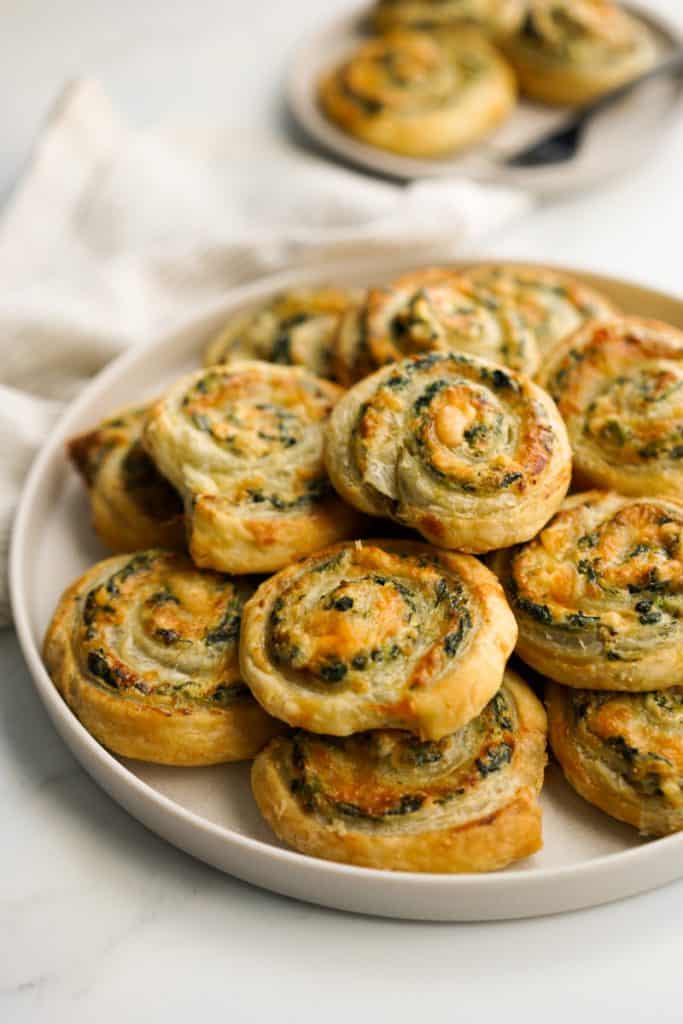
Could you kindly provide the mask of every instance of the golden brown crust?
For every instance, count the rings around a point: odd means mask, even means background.
[[[546,720],[541,705],[520,678],[509,671],[501,691],[474,722],[437,743],[420,743],[408,734],[387,730],[357,735],[343,741],[297,733],[290,739],[274,740],[253,762],[252,787],[261,812],[278,837],[304,854],[371,868],[425,872],[461,873],[496,870],[541,848],[541,812],[536,799],[542,785],[545,760]]]
[[[263,583],[245,608],[240,649],[241,672],[260,703],[275,717],[312,732],[343,736],[361,730],[382,727],[410,729],[429,739],[438,739],[474,718],[497,691],[517,635],[514,620],[495,577],[473,557],[440,551],[418,542],[373,540],[333,546],[285,570]]]
[[[507,35],[519,27],[524,13],[524,0],[435,0],[378,0],[373,15],[373,21],[379,32],[400,27],[419,29],[440,29],[454,27],[462,28],[463,24],[475,25],[488,34],[495,36]]]
[[[207,347],[204,361],[206,366],[249,359],[257,359],[284,365],[299,365],[321,377],[334,379],[332,345],[342,317],[348,309],[360,301],[362,293],[327,285],[293,289],[279,294],[250,312],[233,315]]]
[[[444,352],[459,351],[482,357],[530,374],[536,371],[539,361],[538,350],[532,332],[524,324],[515,310],[498,303],[490,292],[476,287],[463,275],[447,268],[432,267],[404,274],[382,288],[370,289],[365,304],[349,312],[344,319],[336,343],[336,367],[339,380],[349,386],[383,366],[409,356],[435,351]]]
[[[588,690],[571,690],[550,683],[546,694],[551,746],[568,781],[581,796],[613,817],[633,825],[646,835],[666,835],[683,829],[683,690],[676,688],[639,694],[607,693]]]
[[[71,439],[67,445],[68,456],[80,474],[88,490],[94,528],[106,545],[115,552],[124,552],[158,546],[181,551],[186,546],[182,501],[171,485],[158,471],[141,445],[142,428],[147,407],[123,410],[104,421],[95,429]]]
[[[206,765],[249,758],[283,729],[257,705],[240,679],[237,648],[241,609],[254,584],[198,571],[185,556],[154,549],[134,555],[117,556],[95,565],[64,592],[49,627],[44,644],[44,661],[56,687],[75,714],[96,739],[118,755],[169,765]]]
[[[540,353],[544,355],[557,343],[565,339],[589,319],[607,319],[617,315],[616,307],[601,293],[564,273],[553,269],[530,265],[497,263],[481,263],[463,272],[463,276],[477,288],[482,288],[502,303],[509,316],[514,313],[533,336]]]
[[[322,463],[323,426],[341,392],[333,383],[317,378],[302,368],[252,361],[209,367],[177,382],[149,413],[143,439],[155,462],[184,496],[192,559],[200,566],[235,573],[262,573],[275,571],[296,558],[359,531],[361,518],[334,495]]]
[[[555,400],[566,423],[574,456],[574,481],[576,488],[600,487],[616,490],[625,495],[658,495],[676,498],[683,496],[683,332],[660,322],[636,318],[616,318],[609,321],[593,321],[550,350],[539,380]]]
[[[489,362],[458,353],[435,353],[391,365],[358,383],[338,403],[327,427],[325,461],[334,486],[347,501],[368,514],[389,517],[414,528],[437,546],[476,553],[494,550],[533,537],[558,508],[567,491],[571,472],[570,451],[564,425],[550,397],[527,378]]]
[[[413,157],[438,156],[473,145],[489,133],[509,114],[516,100],[515,79],[506,62],[478,31],[466,28],[455,33],[436,36],[400,29],[364,42],[343,64],[324,76],[319,87],[320,104],[328,117],[348,133],[371,145]]]
[[[518,653],[532,667],[558,682],[574,687],[637,692],[680,685],[683,679],[683,503],[663,498],[625,498],[612,493],[594,491],[569,497],[558,514],[532,542],[495,555],[491,562],[504,587],[519,626]]]
[[[609,0],[532,0],[519,32],[506,40],[504,49],[518,76],[522,91],[533,98],[551,104],[583,104],[633,78],[651,66],[656,61],[656,46],[647,26]]]

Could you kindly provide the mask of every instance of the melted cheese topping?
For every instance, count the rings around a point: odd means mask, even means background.
[[[359,695],[368,692],[383,693],[383,701],[398,703],[415,687],[442,673],[467,645],[478,605],[454,567],[450,568],[439,554],[392,554],[367,543],[360,548],[348,547],[333,558],[311,563],[306,571],[292,577],[273,605],[267,627],[267,652],[280,671],[297,670],[299,684],[327,691],[330,683],[341,684]]]

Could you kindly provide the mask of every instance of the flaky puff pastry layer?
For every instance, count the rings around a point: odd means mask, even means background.
[[[183,505],[179,494],[159,472],[140,442],[147,407],[122,410],[86,433],[73,438],[67,443],[67,453],[80,474],[88,490],[94,528],[106,545],[114,552],[125,552],[157,546],[181,550],[185,544]]]
[[[270,301],[254,310],[233,315],[207,347],[204,360],[206,366],[249,359],[256,359],[279,364],[302,366],[320,377],[333,378],[333,342],[338,330],[341,318],[348,309],[360,301],[362,293],[345,290],[329,285],[312,288],[299,288],[278,294]]]
[[[373,22],[380,31],[401,27],[421,29],[455,28],[460,29],[465,24],[475,25],[486,33],[494,36],[507,35],[520,26],[525,6],[524,0],[378,0],[373,13]]]
[[[370,289],[366,301],[349,310],[342,321],[335,348],[337,379],[348,387],[388,363],[410,356],[436,351],[442,352],[459,351],[482,357],[530,374],[538,369],[539,355],[533,333],[525,324],[515,308],[499,301],[491,291],[474,285],[463,275],[446,268],[432,267],[404,274],[383,287]]]
[[[519,626],[518,653],[528,664],[551,679],[569,686],[605,690],[644,691],[683,684],[683,504],[666,498],[626,498],[613,493],[595,491],[571,496],[544,530],[532,542],[494,555],[491,564],[502,581]]]
[[[608,319],[618,314],[615,306],[604,296],[594,289],[558,271],[538,266],[498,263],[489,263],[476,266],[462,272],[465,279],[477,288],[481,288],[495,297],[510,317],[517,316],[525,329],[531,333],[540,352],[543,356],[558,342],[565,339],[590,319]]]
[[[572,690],[550,683],[546,695],[551,746],[568,781],[581,796],[611,816],[634,826],[643,834],[660,836],[683,830],[683,690],[678,687],[639,694],[609,693],[586,690]]]
[[[474,721],[438,741],[423,742],[405,732],[381,730],[341,739],[298,732],[291,737],[274,740],[254,761],[251,786],[262,814],[278,837],[304,854],[366,867],[406,871],[452,873],[493,871],[536,852],[542,846],[541,813],[536,797],[542,786],[545,762],[546,720],[542,706],[524,682],[508,670],[501,690]]]
[[[388,366],[354,386],[336,406],[326,432],[325,461],[334,486],[347,501],[370,515],[389,517],[414,528],[439,547],[477,553],[498,549],[533,537],[559,507],[567,491],[571,473],[571,455],[565,427],[551,398],[528,378],[490,362],[464,355],[435,353]]]
[[[177,382],[151,410],[145,424],[144,443],[162,472],[184,497],[190,554],[197,565],[231,573],[263,573],[277,570],[298,557],[359,531],[360,517],[333,493],[323,463],[323,427],[342,390],[301,368],[251,361],[208,367]]]
[[[242,606],[255,587],[252,583],[197,570],[184,555],[153,549],[133,555],[116,556],[92,567],[62,595],[44,642],[44,662],[58,690],[86,728],[100,742],[119,755],[167,765],[208,765],[253,757],[282,728],[256,703],[241,679],[237,652]]]
[[[517,74],[522,91],[532,98],[551,104],[583,104],[635,77],[655,63],[657,53],[656,45],[647,26],[610,0],[532,0],[518,32],[504,41],[504,49]]]
[[[319,86],[320,103],[327,116],[348,133],[371,145],[408,156],[425,157],[442,155],[471,146],[490,133],[511,111],[516,101],[515,78],[507,63],[478,31],[468,28],[434,37],[424,33],[398,29],[365,42],[341,64],[323,77]]]
[[[423,544],[398,540],[352,542],[331,547],[285,570],[263,583],[245,608],[240,651],[242,674],[259,702],[277,718],[313,732],[343,735],[372,728],[393,727],[411,730],[428,739],[439,739],[476,716],[500,687],[505,664],[516,642],[516,624],[495,576],[473,557],[440,551]]]
[[[589,323],[549,352],[539,379],[556,401],[567,426],[574,457],[574,480],[576,488],[599,487],[613,489],[628,495],[683,497],[683,332],[660,322],[635,318],[620,318]]]

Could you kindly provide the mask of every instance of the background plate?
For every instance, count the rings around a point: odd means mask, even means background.
[[[330,152],[351,163],[377,173],[401,179],[467,176],[478,180],[518,186],[543,194],[559,194],[592,186],[633,166],[646,157],[661,139],[674,115],[683,90],[683,83],[672,80],[655,81],[647,84],[613,108],[593,120],[578,154],[568,163],[538,168],[507,168],[500,161],[558,124],[567,116],[568,108],[551,108],[523,99],[509,119],[481,145],[462,154],[429,159],[418,159],[391,153],[358,141],[340,129],[324,115],[317,103],[317,84],[322,75],[343,60],[369,34],[368,7],[366,3],[354,13],[336,20],[309,38],[298,51],[291,69],[288,85],[288,101],[295,118],[308,134]],[[628,8],[649,24],[663,55],[680,45],[680,36],[676,29],[652,13],[638,6],[627,4]]]
[[[275,276],[231,292],[221,306],[177,334],[123,355],[98,376],[70,407],[31,469],[15,520],[10,561],[10,579],[16,627],[25,658],[39,694],[57,730],[90,775],[120,804],[157,834],[217,868],[274,891],[330,907],[393,917],[427,920],[483,920],[520,918],[599,904],[661,885],[683,875],[683,834],[645,842],[630,828],[612,820],[574,795],[555,767],[549,768],[543,795],[545,847],[539,854],[498,874],[453,876],[382,872],[313,859],[282,848],[262,821],[250,794],[247,765],[192,769],[173,769],[117,759],[91,738],[55,691],[39,656],[42,637],[60,593],[78,575],[106,553],[90,528],[87,503],[81,484],[66,463],[63,440],[119,408],[158,394],[169,381],[198,365],[204,343],[231,312],[259,302],[284,287],[328,281],[344,284],[380,283],[415,264],[384,266],[335,266]],[[661,318],[683,328],[683,302],[652,290],[592,274],[568,271],[605,292],[626,311]]]

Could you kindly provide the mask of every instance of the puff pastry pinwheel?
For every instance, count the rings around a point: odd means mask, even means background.
[[[485,289],[489,296],[493,295],[509,313],[513,311],[532,334],[541,353],[547,352],[554,344],[570,335],[589,319],[608,319],[618,313],[611,302],[597,291],[561,272],[546,268],[511,264],[480,264],[464,272],[464,277],[476,287]]]
[[[339,66],[323,77],[319,90],[320,103],[327,116],[348,133],[374,146],[412,157],[438,156],[470,146],[491,132],[510,112],[516,100],[515,78],[506,62],[481,34],[471,28],[437,37],[408,30],[396,29],[388,34],[366,41]]]
[[[341,391],[333,383],[317,378],[304,369],[252,361],[209,367],[177,382],[149,413],[143,439],[158,466],[184,496],[190,553],[197,565],[231,573],[263,573],[279,569],[296,558],[357,532],[359,516],[334,495],[323,466],[323,426]]]
[[[217,574],[197,570],[184,555],[152,549],[132,555],[120,555],[94,565],[63,594],[46,635],[44,650],[45,663],[60,694],[93,736],[118,755],[169,765],[206,765],[250,758],[283,727],[268,716],[253,699],[240,677],[237,649],[242,606],[255,587],[247,579],[233,580]]]
[[[539,359],[538,350],[531,330],[526,327],[516,309],[499,302],[490,292],[476,287],[462,275],[446,268],[433,267],[404,274],[384,287],[371,289],[365,302],[349,312],[342,321],[336,348],[336,371],[341,383],[349,386],[381,366],[408,356],[433,351],[461,351],[487,358],[530,374],[537,370]]]
[[[294,289],[277,295],[265,305],[250,312],[233,316],[207,347],[204,361],[206,366],[218,363],[227,363],[247,359],[257,359],[279,364],[303,366],[320,377],[330,377],[332,369],[332,342],[337,332],[342,315],[360,299],[360,294],[330,286]]]
[[[371,731],[343,739],[300,732],[271,742],[252,765],[252,789],[263,816],[279,838],[305,854],[371,868],[444,873],[492,871],[536,852],[542,845],[540,808],[537,802],[545,767],[546,718],[542,707],[525,682],[508,670],[503,687],[475,720],[437,741],[422,741],[407,732],[392,730]]]
[[[628,495],[660,495],[683,496],[683,332],[656,321],[626,318],[607,322],[589,323],[550,352],[539,378],[558,404],[566,424],[573,450],[575,486],[611,488]]]
[[[420,29],[459,28],[465,23],[476,25],[488,33],[498,36],[511,33],[520,25],[524,14],[525,0],[378,0],[373,17],[374,24],[381,31],[397,27],[407,27]]]
[[[500,687],[505,664],[516,642],[516,624],[495,576],[473,557],[436,550],[422,543],[398,540],[369,540],[336,545],[294,565],[263,583],[245,608],[240,653],[243,676],[261,705],[278,719],[313,732],[344,736],[360,730],[383,727],[407,728],[429,739],[438,739],[475,717]]]
[[[522,91],[534,99],[553,104],[583,104],[638,75],[656,61],[656,46],[648,27],[610,0],[532,0],[519,32],[505,41],[505,51],[517,73]]]
[[[99,536],[112,551],[125,552],[156,546],[177,549],[183,549],[185,536],[182,501],[171,485],[158,471],[141,444],[142,428],[147,408],[126,409],[108,419],[92,430],[69,441],[67,447],[68,455],[81,475],[88,490],[94,527]]]
[[[551,746],[568,781],[581,796],[611,816],[635,826],[642,834],[660,836],[683,830],[683,691],[679,687],[637,694],[609,693],[578,689],[574,690],[550,684],[546,693]]]
[[[389,517],[413,527],[435,545],[479,554],[532,538],[558,509],[566,493],[571,475],[570,451],[565,428],[551,399],[527,377],[470,355],[434,353],[387,366],[348,391],[335,408],[327,429],[325,460],[334,486],[345,499],[368,514]]]
[[[502,581],[519,625],[518,653],[529,665],[564,685],[602,690],[644,691],[683,684],[683,504],[669,499],[625,498],[613,493],[595,491],[571,496],[547,527],[532,542],[494,556],[492,565]]]

